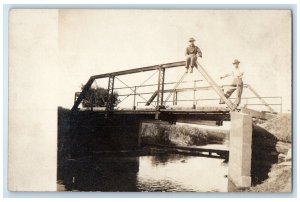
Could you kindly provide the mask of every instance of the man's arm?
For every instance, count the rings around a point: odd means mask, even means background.
[[[231,76],[231,74],[225,74],[225,75],[220,77],[220,79],[221,79]]]
[[[197,47],[197,50],[199,57],[203,58],[202,57],[202,52],[199,47]]]
[[[188,48],[186,48],[185,55],[186,57],[188,54]]]

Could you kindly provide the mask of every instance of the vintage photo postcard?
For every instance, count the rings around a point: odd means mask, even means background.
[[[73,9],[11,9],[9,15],[9,144],[8,183],[9,191],[27,191],[160,192],[292,192],[292,187],[292,66],[292,12],[288,10],[205,10]]]

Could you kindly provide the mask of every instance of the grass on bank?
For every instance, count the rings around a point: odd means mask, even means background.
[[[180,146],[196,146],[205,145],[211,143],[221,143],[228,138],[229,131],[221,130],[217,130],[197,128],[184,125],[168,125],[152,124],[148,124],[143,128],[142,137],[142,143],[156,144],[160,144]]]
[[[262,182],[262,183],[248,189],[247,191],[254,192],[289,192],[293,189],[291,188],[292,184],[292,173],[291,166],[293,162],[291,161],[286,161],[285,164],[279,163],[274,164],[270,170],[269,175],[268,173],[269,178]],[[291,150],[291,146],[292,138],[292,125],[291,114],[287,113],[282,113],[271,119],[257,125],[263,128],[277,138],[277,140],[289,145]],[[282,151],[287,151],[286,149],[282,149]],[[288,155],[285,152],[284,155]]]

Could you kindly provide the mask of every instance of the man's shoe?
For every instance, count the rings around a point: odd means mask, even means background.
[[[190,73],[193,73],[193,69],[191,69]]]
[[[185,73],[188,73],[188,69],[187,68]]]

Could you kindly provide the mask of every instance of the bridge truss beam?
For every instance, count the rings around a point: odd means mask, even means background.
[[[178,67],[185,66],[185,61],[179,61],[181,62],[168,63],[160,65],[156,65],[152,66],[138,68],[127,70],[110,73],[98,75],[91,76],[88,81],[85,85],[82,91],[74,103],[72,110],[73,111],[77,110],[77,109],[81,102],[85,97],[87,93],[91,87],[92,83],[97,79],[104,78],[109,78],[122,75],[137,73],[149,71],[165,69],[163,71],[168,68],[173,68]]]

